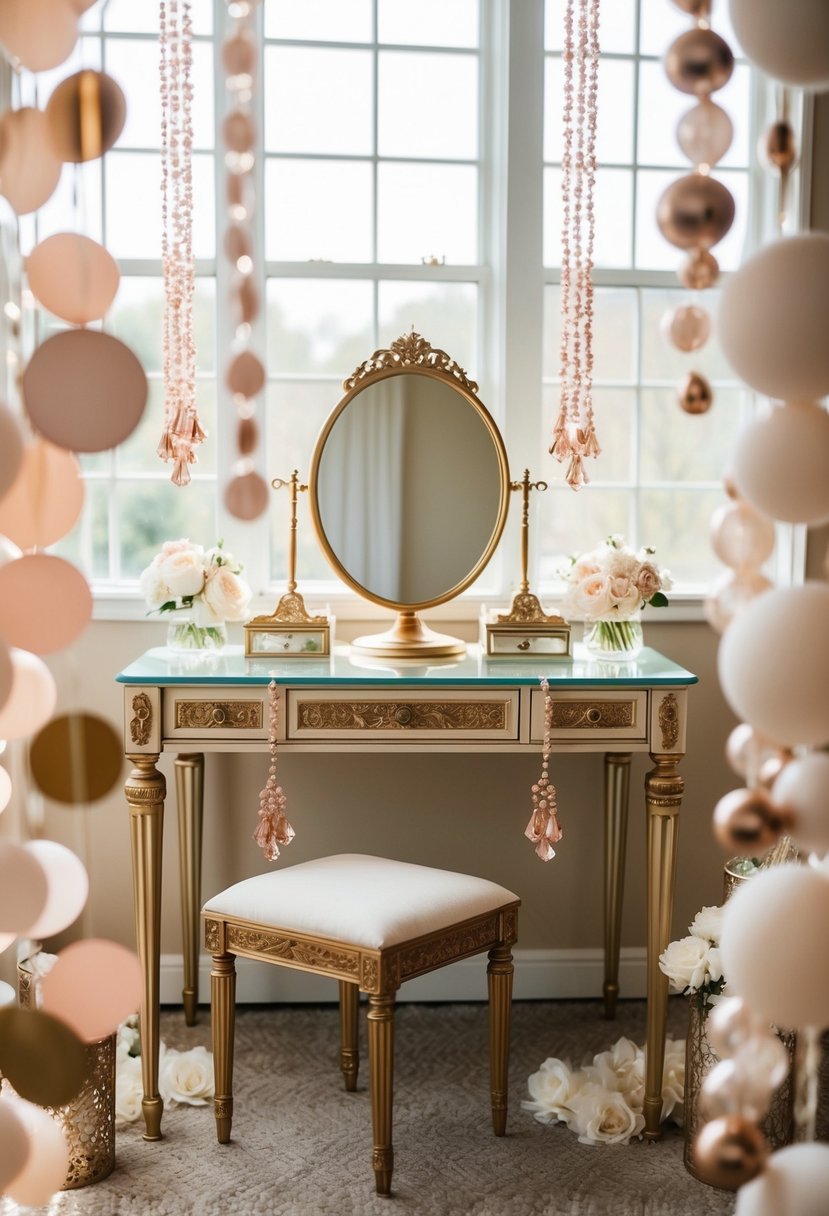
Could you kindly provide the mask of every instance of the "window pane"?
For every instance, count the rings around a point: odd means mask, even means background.
[[[87,480],[84,486],[85,494],[83,512],[76,526],[54,546],[50,547],[50,551],[79,566],[87,577],[96,580],[109,579],[109,511],[110,485],[108,481]]]
[[[717,338],[717,318],[720,295],[719,290],[709,290],[694,297],[678,288],[674,290],[662,289],[647,289],[642,291],[642,377],[644,381],[669,379],[677,382],[685,376],[692,366],[712,381],[722,380],[735,381],[734,373],[722,354]],[[707,312],[711,320],[711,335],[705,345],[694,354],[679,352],[664,336],[663,323],[678,305],[689,305],[692,301]]]
[[[601,53],[631,53],[635,48],[635,8],[636,0],[613,0],[600,8],[599,36]],[[565,8],[564,0],[545,0],[545,49],[550,50],[562,50],[564,41],[563,27]]]
[[[443,349],[462,366],[473,380],[477,379],[480,370],[477,350],[478,316],[478,289],[475,283],[382,282],[379,288],[379,324],[381,345],[387,347],[396,339],[413,328],[423,336],[433,347]]]
[[[102,7],[105,27],[106,31],[158,33],[159,17],[158,6],[152,3],[139,4],[132,0],[108,0]],[[195,34],[208,34],[212,32],[213,0],[191,0],[192,21]]]
[[[372,182],[371,167],[369,163],[340,161],[301,161],[280,158],[267,160],[265,165],[266,211],[268,218],[265,235],[266,257],[270,260],[306,261],[311,260],[366,262],[372,259]]]
[[[591,486],[606,482],[634,482],[636,392],[632,389],[610,388],[593,388],[593,405],[596,429],[601,449],[600,456],[585,463]],[[546,386],[544,393],[544,419],[541,451],[547,453],[552,442],[552,429],[561,407],[558,386]],[[551,462],[545,480],[560,481],[567,468],[550,457],[544,457]]]
[[[100,181],[101,177],[101,160],[97,159],[81,165],[64,165],[57,188],[49,200],[35,213],[20,217],[21,252],[26,256],[36,243],[57,232],[72,231],[81,233],[101,242],[102,223]]]
[[[378,169],[378,261],[395,263],[419,262],[423,259],[435,256],[455,265],[468,265],[477,262],[477,202],[478,170],[468,166],[409,164],[381,164]]]
[[[265,36],[271,38],[352,42],[366,42],[372,39],[372,0],[268,0],[264,5]]]
[[[373,148],[372,120],[373,110],[373,72],[372,55],[367,51],[278,47],[267,47],[265,51],[265,146],[267,151],[314,153],[341,155],[371,154]]]
[[[149,39],[119,39],[109,41],[106,50],[106,70],[120,85],[126,97],[126,119],[124,129],[118,141],[119,148],[159,148],[161,115],[159,83],[159,46],[157,38]],[[198,42],[193,45],[193,68],[192,77],[194,94],[192,109],[195,148],[208,148],[214,146],[215,134],[213,115],[213,64],[212,47],[209,43]]]
[[[281,279],[269,279],[267,286],[267,365],[271,373],[297,373],[304,374],[325,372],[344,377],[369,355],[373,340],[373,287],[369,281]]]
[[[683,490],[678,487],[663,490],[643,490],[640,495],[640,543],[655,547],[658,563],[668,565],[675,582],[707,587],[724,571],[710,547],[708,523],[714,510],[724,502],[722,488],[706,490]]]
[[[121,152],[116,148],[105,156],[105,174],[107,206],[105,246],[116,258],[157,259],[161,258],[161,181],[160,158],[157,154]],[[212,157],[206,154],[196,154],[193,158],[193,255],[198,258],[213,258],[215,250],[214,167]]]
[[[420,0],[414,9],[396,0],[378,0],[378,38],[381,43],[409,45],[477,46],[479,25],[478,12],[478,0],[452,0],[451,4],[443,0]]]
[[[127,440],[118,447],[116,454],[117,475],[147,473],[170,475],[172,466],[163,462],[156,452],[163,428],[164,389],[161,379],[157,377],[150,380],[147,405],[140,423]],[[196,404],[201,425],[207,436],[206,440],[194,449],[198,461],[191,466],[191,474],[215,474],[217,468],[216,389],[215,381],[201,379],[196,382]]]
[[[681,175],[667,170],[642,170],[637,175],[636,265],[643,269],[676,270],[687,255],[666,241],[656,225],[655,218],[657,203],[664,190]],[[724,239],[712,248],[722,271],[735,270],[744,256],[748,216],[747,209],[748,181],[746,172],[718,172],[714,176],[733,194],[736,210],[735,218],[731,229]]]
[[[473,159],[478,155],[478,61],[474,56],[414,54],[399,52],[382,52],[379,57],[378,130],[378,150],[380,156]],[[412,97],[418,97],[418,105],[412,105]]]
[[[643,482],[721,481],[725,453],[731,450],[743,420],[741,406],[745,394],[740,390],[716,389],[714,406],[706,415],[691,416],[683,412],[677,402],[675,387],[656,389],[643,389],[641,393],[641,478]]]
[[[576,493],[563,483],[564,468],[550,457],[552,468],[545,471],[549,486],[542,509],[545,526],[540,539],[539,564],[539,577],[542,585],[555,581],[570,555],[574,555],[599,545],[610,533],[619,532],[632,537],[632,500],[627,491],[620,489],[605,489],[589,485]]]
[[[602,381],[633,381],[636,373],[637,291],[631,288],[598,288],[594,291],[594,324],[593,329],[594,383]],[[560,337],[561,333],[560,290],[558,286],[546,286],[545,291],[544,358],[544,378],[558,378],[560,367]]]
[[[35,106],[44,110],[55,88],[70,75],[84,68],[100,70],[101,64],[101,50],[99,38],[81,36],[67,59],[57,67],[33,74],[23,70],[18,77],[20,93],[20,104]]]
[[[631,265],[632,214],[633,210],[632,185],[632,172],[620,169],[599,169],[596,175],[594,195],[595,228],[594,263],[596,267],[626,267]],[[545,169],[544,174],[544,266],[561,266],[561,177],[559,169]]]
[[[630,163],[633,158],[634,67],[632,61],[608,59],[601,63],[598,76],[598,112],[596,142],[596,156],[599,164]],[[544,136],[544,158],[546,162],[560,162],[562,157],[563,87],[563,66],[560,58],[548,58],[545,67]]]
[[[107,329],[131,347],[147,372],[161,372],[163,359],[162,331],[163,319],[163,283],[160,278],[148,276],[122,276],[112,309],[107,317]],[[215,361],[215,280],[201,277],[196,279],[193,306],[193,324],[197,371],[203,373],[213,370]]]
[[[140,481],[122,481],[115,488],[119,525],[121,564],[120,576],[125,579],[137,579],[166,540],[185,537],[208,548],[217,541],[215,518],[216,486],[214,479],[203,481],[194,480],[185,488],[174,486],[168,478]]]

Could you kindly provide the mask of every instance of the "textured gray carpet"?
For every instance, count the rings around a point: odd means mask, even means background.
[[[548,1055],[570,1057],[574,1062],[609,1046],[621,1033],[644,1042],[644,1002],[621,1002],[616,1023],[604,1021],[598,1002],[523,1002],[514,1004],[509,1131],[502,1140],[492,1136],[488,1100],[488,1054],[485,1004],[400,1005],[396,1020],[394,1197],[382,1200],[372,1191],[370,1106],[364,1056],[357,1094],[344,1093],[337,1063],[337,1007],[241,1008],[237,1021],[235,1094],[236,1110],[231,1145],[216,1144],[211,1108],[180,1107],[164,1113],[164,1141],[144,1143],[139,1124],[118,1131],[116,1168],[110,1178],[83,1189],[64,1193],[42,1211],[52,1216],[270,1216],[410,1213],[427,1216],[697,1216],[734,1212],[734,1196],[700,1184],[684,1169],[682,1131],[671,1127],[660,1144],[634,1142],[627,1146],[585,1146],[563,1126],[543,1126],[521,1109],[528,1077]],[[177,1049],[209,1043],[209,1015],[203,1011],[199,1026],[187,1030],[178,1011],[162,1014],[162,1038]],[[685,1002],[670,1001],[670,1034],[685,1037]],[[1,1216],[21,1210],[0,1199]]]

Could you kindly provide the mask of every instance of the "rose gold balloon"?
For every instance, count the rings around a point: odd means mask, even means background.
[[[41,981],[43,1009],[62,1019],[83,1041],[92,1042],[114,1033],[121,1022],[139,1007],[141,999],[142,973],[137,954],[114,942],[100,939],[89,939],[75,942],[61,951],[54,966]]]
[[[785,767],[793,760],[794,753],[789,749],[781,749],[774,755],[765,760],[760,767],[758,777],[758,784],[763,788],[771,792],[772,788]]]
[[[269,498],[268,485],[257,472],[234,476],[227,484],[224,495],[225,506],[232,515],[243,520],[252,520],[262,515],[267,508]]]
[[[23,549],[44,548],[57,542],[72,529],[80,515],[84,499],[84,486],[78,461],[73,454],[42,439],[37,439],[24,449],[21,471],[8,493],[0,501],[0,532]]]
[[[710,1045],[721,1058],[732,1057],[740,1048],[754,1037],[762,1027],[742,997],[731,996],[722,1000],[709,1011],[707,1028]]]
[[[248,229],[238,224],[230,224],[225,231],[223,241],[224,253],[228,260],[235,265],[241,257],[250,257],[252,253],[252,242],[251,235]]]
[[[259,314],[260,306],[259,294],[255,285],[249,276],[244,276],[231,289],[231,301],[235,315],[237,324],[252,324]]]
[[[721,634],[731,623],[755,598],[773,588],[772,581],[758,571],[746,568],[736,572],[727,572],[715,585],[711,593],[704,602],[704,612],[711,627]]]
[[[0,116],[0,190],[18,215],[28,214],[44,205],[54,192],[61,174],[62,164],[51,148],[48,122],[44,113],[32,107],[23,107],[17,110],[8,110]]]
[[[731,145],[733,137],[733,127],[727,112],[708,98],[705,98],[681,117],[677,127],[677,141],[682,151],[695,166],[703,164],[710,166],[715,165],[725,154]]]
[[[723,87],[733,74],[734,57],[727,43],[710,28],[694,28],[679,36],[669,47],[664,60],[666,73],[672,84],[681,92],[705,96]]]
[[[75,1032],[63,1021],[43,1010],[5,1008],[0,1011],[0,1070],[22,1098],[42,1106],[59,1106],[67,1104],[77,1095],[87,1076],[86,1051],[83,1043]]]
[[[665,315],[663,322],[663,331],[668,341],[680,351],[689,352],[697,350],[704,346],[710,334],[710,317],[706,310],[694,305],[682,305]]]
[[[116,262],[102,245],[78,233],[63,232],[49,237],[34,248],[26,261],[28,282],[33,294],[46,309],[70,323],[80,325],[102,318],[111,305],[118,289],[120,274]]]
[[[78,38],[77,12],[69,0],[4,0],[0,7],[0,40],[9,52],[33,73],[57,67],[66,60],[73,50]]]
[[[713,392],[707,379],[696,372],[689,372],[677,390],[677,399],[681,409],[688,414],[695,415],[705,413],[710,409],[713,402]]]
[[[256,449],[259,439],[259,429],[255,419],[251,418],[240,418],[237,427],[237,447],[240,455],[249,455]]]
[[[797,163],[797,149],[794,131],[790,123],[786,121],[778,121],[771,125],[760,142],[761,157],[772,168],[784,175],[790,173]]]
[[[265,369],[262,363],[256,355],[249,351],[242,351],[234,357],[228,367],[226,375],[226,384],[231,392],[249,398],[253,397],[261,391],[264,386],[266,377]]]
[[[768,1144],[755,1123],[739,1115],[730,1115],[713,1120],[704,1126],[693,1143],[692,1153],[698,1176],[710,1185],[729,1190],[735,1190],[754,1177],[763,1169],[769,1152]]]
[[[682,285],[691,290],[704,290],[714,285],[719,277],[719,266],[715,257],[709,251],[702,249],[697,249],[690,254],[687,260],[679,269],[678,276]]]
[[[799,847],[807,851],[823,854],[829,851],[829,801],[826,796],[829,785],[829,754],[822,752],[812,752],[792,760],[785,765],[775,781],[772,792],[772,801],[782,814],[789,816],[791,820],[791,833]]]
[[[256,135],[254,123],[250,116],[241,110],[234,110],[225,117],[222,126],[222,136],[224,144],[230,151],[239,153],[248,152],[254,146]]]
[[[228,77],[252,76],[255,70],[257,58],[256,45],[252,36],[246,31],[242,31],[227,39],[222,45],[221,54],[223,70]]]
[[[738,1113],[758,1122],[767,1114],[774,1087],[767,1076],[745,1071],[735,1059],[720,1060],[706,1077],[701,1088],[698,1101],[698,1112],[704,1121]]]
[[[774,845],[786,827],[786,822],[781,811],[774,807],[766,790],[745,788],[731,791],[718,801],[713,814],[713,827],[715,836],[721,845],[732,854],[755,856],[766,851]]]
[[[725,503],[713,513],[710,524],[710,535],[712,547],[718,558],[726,565],[734,569],[760,568],[772,554],[775,543],[775,530],[773,521],[750,504],[744,501],[736,500]]]
[[[121,741],[110,724],[98,715],[87,713],[73,713],[57,716],[41,729],[30,745],[29,757],[33,779],[40,790],[48,797],[65,804],[86,804],[104,797],[120,779],[123,765],[123,749]]]
[[[85,329],[77,329],[53,335],[36,349],[23,375],[23,390],[26,407],[36,429],[57,445],[78,452],[95,452],[114,447],[126,439],[140,422],[147,400],[147,379],[139,361],[129,348],[109,334]]]
[[[746,781],[747,785],[755,785],[757,774],[764,760],[776,751],[776,745],[756,731],[747,723],[741,723],[729,734],[725,747],[726,759],[733,770]]]
[[[0,636],[0,710],[6,704],[11,693],[14,677],[14,669],[12,664],[10,648],[6,640]],[[0,812],[6,806],[2,801],[2,792],[0,789]],[[0,780],[6,770],[0,769]]]
[[[18,476],[23,460],[23,436],[17,419],[5,404],[0,401],[0,500],[6,494]]]
[[[667,187],[658,201],[656,215],[658,225],[663,236],[672,244],[682,249],[698,247],[708,249],[722,239],[730,229],[734,220],[735,208],[733,197],[724,185],[716,179],[698,174],[689,174],[678,179]]]
[[[87,581],[77,568],[63,558],[41,553],[24,556],[0,568],[0,632],[12,645],[35,654],[49,654],[62,649],[74,642],[92,619],[92,597]]]
[[[99,157],[114,145],[123,129],[126,116],[126,102],[120,86],[105,73],[85,69],[69,77],[56,87],[49,100],[46,110],[53,150],[63,162],[82,163]]]

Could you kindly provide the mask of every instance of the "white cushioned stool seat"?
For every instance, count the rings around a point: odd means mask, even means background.
[[[215,1081],[214,1111],[218,1141],[230,1140],[233,1111],[232,1083],[235,1012],[235,959],[237,955],[326,976],[340,982],[340,1065],[347,1091],[356,1089],[359,1064],[358,1037],[358,993],[368,995],[369,1074],[374,1142],[372,1157],[376,1192],[390,1195],[394,1156],[392,1142],[394,1012],[396,990],[406,980],[486,950],[489,1012],[490,1104],[495,1135],[503,1135],[506,1129],[510,1017],[513,971],[511,944],[516,940],[518,897],[504,887],[482,878],[361,854],[342,854],[314,860],[242,880],[209,900],[203,908],[206,947],[212,955],[211,1004]]]

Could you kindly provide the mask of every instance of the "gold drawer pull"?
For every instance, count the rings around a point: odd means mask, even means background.
[[[212,719],[213,723],[220,725],[224,723],[226,719],[226,714],[224,708],[220,706],[215,706],[212,711]]]
[[[599,724],[602,719],[602,710],[597,706],[591,706],[588,710],[586,714],[587,721],[593,724]]]
[[[395,711],[394,716],[395,720],[399,725],[404,727],[410,725],[413,719],[413,712],[410,706],[399,706]]]
[[[553,702],[552,727],[556,729],[572,730],[601,728],[606,729],[628,728],[636,725],[635,701],[618,701],[596,702],[574,700]]]

